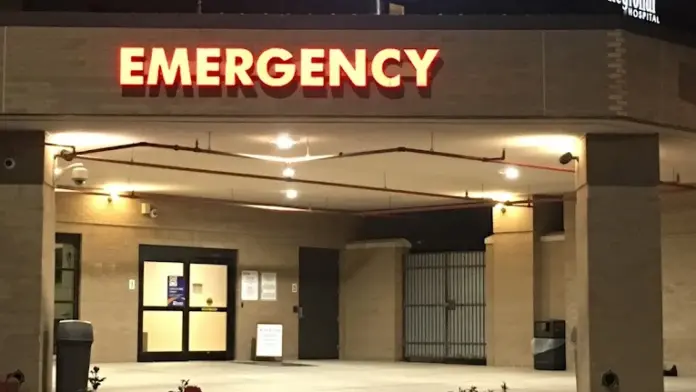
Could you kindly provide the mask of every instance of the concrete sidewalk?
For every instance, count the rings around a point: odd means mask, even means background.
[[[514,392],[572,392],[576,391],[574,375],[568,372],[537,372],[525,369],[509,369],[453,365],[402,363],[384,363],[329,361],[303,361],[304,366],[255,365],[226,362],[138,363],[100,365],[102,376],[107,378],[100,392],[163,392],[176,391],[180,379],[190,379],[192,384],[200,386],[204,392],[330,392],[334,391],[349,392],[441,392],[456,391],[458,387],[467,388],[475,384],[481,392],[490,389],[498,390],[503,381]],[[670,392],[685,391],[696,392],[696,378],[667,378],[666,390]]]

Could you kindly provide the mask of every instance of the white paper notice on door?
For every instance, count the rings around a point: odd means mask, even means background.
[[[277,274],[273,272],[265,272],[261,274],[261,301],[277,301]]]
[[[259,298],[259,275],[258,271],[241,271],[241,301],[257,301]]]

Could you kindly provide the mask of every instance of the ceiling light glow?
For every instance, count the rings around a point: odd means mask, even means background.
[[[278,149],[285,150],[291,149],[296,143],[289,134],[280,134],[274,141],[274,143]]]
[[[291,164],[307,162],[335,157],[338,156],[334,154],[330,155],[308,155],[296,157],[282,157],[278,156],[266,155],[250,154],[240,153],[239,155],[249,158],[254,159],[271,162],[277,162],[287,164]]]
[[[262,209],[276,211],[307,211],[307,210],[300,208],[287,207],[283,206],[264,205],[246,204],[241,204],[244,206],[252,208]]]
[[[518,168],[514,167],[510,166],[512,167],[507,167],[501,171],[501,173],[506,179],[511,180],[515,180],[519,178],[520,174],[520,172]]]
[[[469,192],[468,195],[469,196],[476,199],[486,199],[494,201],[499,203],[503,203],[512,201],[518,198],[518,195],[509,192],[501,191],[493,191],[489,192]]]
[[[287,199],[296,199],[298,196],[298,191],[293,189],[289,189],[284,192]]]
[[[288,178],[292,178],[295,176],[296,172],[292,167],[287,167],[283,170],[282,175],[283,177]]]
[[[580,139],[578,137],[570,135],[548,134],[550,135],[537,135],[516,137],[509,141],[508,145],[514,147],[533,148],[540,151],[551,154],[560,154],[568,152],[577,152],[579,148],[579,143]]]
[[[108,201],[111,203],[119,199],[120,195],[117,191],[111,191],[109,194]]]

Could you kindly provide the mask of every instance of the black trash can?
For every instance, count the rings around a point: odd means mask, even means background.
[[[534,369],[539,370],[546,370],[559,371],[566,370],[566,328],[564,320],[544,320],[535,322],[534,329],[533,349]]]
[[[87,390],[91,356],[91,348],[93,341],[93,328],[90,322],[75,320],[64,320],[59,322],[55,332],[56,336],[56,392],[83,392]]]

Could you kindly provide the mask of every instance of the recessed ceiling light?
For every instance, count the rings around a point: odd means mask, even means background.
[[[292,178],[295,176],[296,172],[292,167],[287,167],[283,170],[282,175],[283,177],[288,178]]]
[[[285,194],[286,198],[291,199],[296,199],[298,196],[298,191],[293,189],[289,189],[285,191]]]
[[[501,171],[501,173],[506,179],[513,180],[518,179],[520,175],[520,172],[518,168],[514,167],[510,166],[512,167],[508,167]]]
[[[286,134],[280,134],[274,141],[274,143],[278,149],[285,150],[292,148],[296,143],[289,134],[285,133]]]
[[[113,190],[109,193],[108,200],[108,202],[111,203],[119,199],[120,195],[117,191]]]

